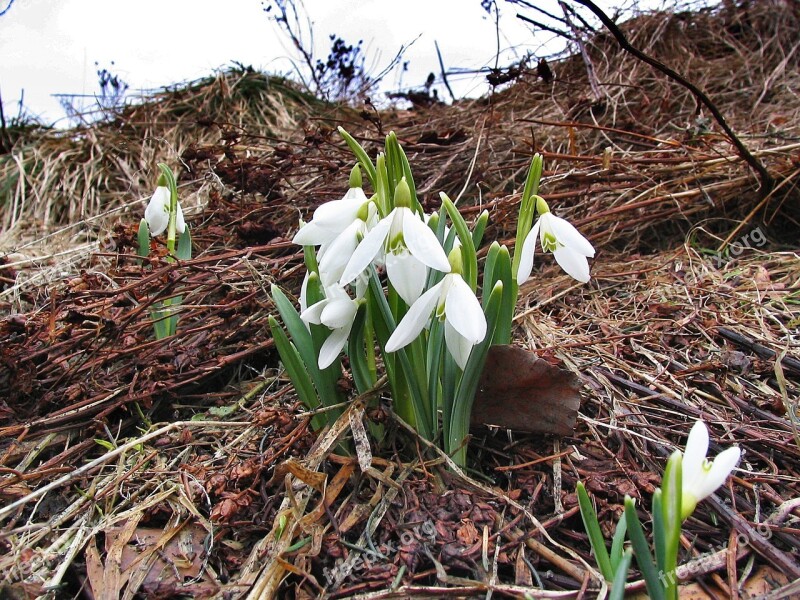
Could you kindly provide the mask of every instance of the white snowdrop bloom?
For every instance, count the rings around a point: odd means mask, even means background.
[[[157,236],[163,233],[167,229],[169,221],[170,195],[170,191],[168,187],[158,185],[146,208],[144,217],[152,236]],[[180,235],[185,231],[185,223],[183,213],[179,202],[177,206],[176,230]]]
[[[356,279],[374,261],[383,258],[389,280],[402,299],[410,305],[419,298],[424,288],[428,267],[447,273],[451,270],[447,257],[435,234],[410,207],[410,192],[404,178],[397,187],[395,197],[396,207],[372,228],[358,245],[346,265],[340,282],[343,286]]]
[[[575,227],[563,218],[557,217],[552,214],[543,199],[539,198],[537,202],[537,210],[540,216],[524,240],[521,251],[521,258],[516,275],[518,284],[522,284],[529,279],[533,267],[535,247],[538,238],[543,251],[552,252],[557,262],[567,274],[575,279],[584,283],[589,282],[590,274],[587,257],[593,257],[595,253],[593,246]]]
[[[722,451],[712,462],[706,459],[709,443],[708,429],[702,420],[698,420],[691,429],[682,461],[682,518],[685,519],[692,514],[699,502],[709,496],[721,486],[738,463],[741,452],[739,447],[732,447]]]
[[[437,284],[423,294],[415,301],[390,337],[386,345],[386,350],[390,352],[396,351],[412,342],[428,324],[433,313],[440,321],[444,321],[446,346],[460,368],[464,369],[473,347],[485,338],[487,330],[487,323],[479,302],[469,286],[458,273],[449,273]]]
[[[325,288],[325,298],[303,310],[300,316],[304,322],[328,327],[332,331],[321,346],[318,361],[319,368],[324,369],[331,365],[341,352],[345,345],[350,334],[358,309],[360,295],[354,301],[343,288],[336,286]]]
[[[315,210],[312,220],[301,227],[292,240],[293,243],[305,246],[319,246],[330,243],[353,223],[356,219],[360,209],[368,200],[361,187],[351,187],[342,199],[324,203]]]

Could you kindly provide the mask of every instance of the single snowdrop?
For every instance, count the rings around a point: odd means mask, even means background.
[[[147,223],[149,230],[151,236],[157,236],[163,233],[167,229],[169,222],[170,200],[170,191],[166,184],[166,180],[161,176],[159,178],[157,187],[146,208],[144,218]],[[179,202],[177,205],[176,230],[180,235],[185,231],[185,223],[183,213]]]
[[[340,284],[345,285],[356,279],[376,260],[384,259],[388,278],[393,287],[404,301],[410,305],[420,297],[425,285],[428,267],[447,273],[451,270],[447,257],[435,234],[411,208],[410,188],[403,177],[395,190],[395,208],[372,228],[358,245],[344,268]]]
[[[360,171],[357,164],[351,172],[349,189],[342,199],[324,203],[315,210],[312,220],[302,226],[292,240],[293,243],[305,246],[323,246],[332,242],[355,221],[362,207],[368,200],[361,186],[362,182]]]
[[[568,275],[581,282],[585,283],[589,281],[590,275],[587,257],[593,257],[595,253],[593,246],[574,226],[564,219],[553,215],[543,198],[537,197],[536,209],[539,217],[524,240],[521,251],[521,257],[516,275],[517,281],[520,285],[529,279],[533,265],[537,237],[544,252],[552,252],[557,262]]]
[[[737,464],[741,454],[740,447],[732,447],[722,451],[712,462],[706,459],[709,443],[709,435],[706,426],[702,420],[698,420],[691,429],[682,461],[682,516],[684,520],[692,514],[698,503],[716,491],[725,481]]]
[[[324,369],[331,365],[339,355],[344,347],[350,334],[364,291],[360,285],[356,293],[356,299],[351,298],[345,289],[337,286],[325,287],[325,298],[303,310],[299,317],[306,323],[324,325],[332,331],[323,343],[319,351],[318,365],[320,369]]]
[[[440,321],[444,321],[446,346],[460,368],[464,369],[472,349],[477,344],[484,340],[487,330],[486,319],[480,304],[472,290],[461,276],[461,251],[456,247],[450,254],[451,271],[438,283],[423,294],[413,303],[385,345],[388,352],[394,352],[404,347],[416,339],[429,322],[432,314]]]

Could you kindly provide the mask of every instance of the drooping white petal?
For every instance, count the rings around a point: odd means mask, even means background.
[[[469,286],[460,275],[454,274],[444,276],[450,279],[450,283],[445,300],[445,311],[446,321],[466,340],[472,345],[479,343],[485,338],[487,327],[486,319],[479,302]]]
[[[331,365],[340,354],[349,336],[352,324],[350,326],[332,330],[331,334],[326,338],[321,347],[318,362],[319,369],[324,369]]]
[[[324,299],[310,306],[301,312],[300,317],[306,324],[321,324],[321,314],[328,302],[326,299]]]
[[[448,352],[451,354],[461,370],[465,369],[468,359],[474,345],[458,332],[449,321],[445,321],[444,327],[445,341]]]
[[[351,282],[366,269],[369,265],[381,251],[387,236],[391,227],[394,210],[392,213],[380,221],[364,238],[359,244],[348,261],[341,278],[340,283],[345,285]]]
[[[339,200],[327,202],[319,206],[315,211],[313,217],[313,221],[321,228],[340,232],[346,228],[356,217],[360,208],[367,200],[366,196],[361,188],[350,188],[343,198]]]
[[[553,252],[554,257],[561,268],[569,275],[573,278],[583,283],[587,283],[590,279],[590,270],[586,256],[575,251],[571,247],[559,246]]]
[[[340,234],[327,246],[324,254],[319,261],[319,267],[320,277],[324,286],[332,285],[339,281],[350,258],[358,245],[358,241],[357,237],[358,233],[364,225],[363,221],[357,219]]]
[[[393,352],[407,345],[415,339],[430,320],[431,315],[439,300],[444,279],[424,293],[413,303],[388,340],[385,349],[389,352]]]
[[[317,246],[329,243],[336,238],[337,232],[327,229],[323,229],[313,221],[303,225],[298,231],[292,239],[292,243],[307,246]]]
[[[166,230],[168,225],[169,217],[170,191],[166,186],[158,186],[154,192],[145,210],[145,219],[148,225],[151,236],[158,236]]]
[[[703,471],[703,464],[706,458],[709,444],[709,437],[707,428],[702,420],[698,420],[693,426],[690,432],[687,442],[682,463],[682,477],[685,488],[688,483],[699,479]]]
[[[532,271],[534,260],[535,247],[539,236],[539,232],[541,221],[537,220],[523,242],[521,253],[521,258],[516,275],[517,283],[520,285],[529,279]]]
[[[331,329],[336,329],[351,325],[355,317],[357,310],[357,306],[355,302],[348,297],[328,301],[320,315],[320,322]]]
[[[450,265],[447,256],[433,231],[409,208],[400,208],[402,221],[402,229],[404,242],[410,253],[420,261],[429,267],[446,273],[450,271]]]
[[[547,219],[547,226],[557,239],[558,243],[569,248],[575,252],[587,257],[594,257],[595,253],[595,249],[587,239],[570,223],[564,219],[553,215],[550,213],[546,213],[539,218],[542,219]]]
[[[427,267],[408,252],[402,251],[397,254],[390,252],[385,257],[387,275],[392,285],[407,305],[413,304],[421,295],[427,279]]]
[[[184,233],[186,227],[183,212],[180,203],[177,203],[176,229],[178,234]]]
[[[709,469],[703,473],[704,476],[702,482],[693,490],[699,502],[713,493],[723,484],[738,462],[740,457],[741,451],[739,447],[731,447],[720,453],[712,462]]]

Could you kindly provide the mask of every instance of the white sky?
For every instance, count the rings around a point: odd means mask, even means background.
[[[0,86],[7,119],[16,116],[22,90],[26,109],[50,123],[65,116],[54,94],[98,94],[97,68],[107,68],[130,85],[128,94],[205,76],[235,61],[271,72],[288,73],[296,53],[263,11],[260,0],[135,0],[16,0],[6,14],[0,17]],[[478,68],[494,64],[496,46],[495,23],[481,8],[479,0],[305,0],[305,7],[314,24],[316,57],[324,59],[330,46],[328,35],[335,33],[351,44],[363,39],[367,57],[374,57],[380,70],[395,54],[398,48],[420,36],[404,57],[411,62],[402,82],[404,87],[421,85],[430,71],[440,74],[433,41],[438,41],[447,68]],[[499,2],[501,15],[501,49],[507,49],[499,65],[506,66],[518,52],[538,49],[538,45],[552,39],[552,34],[541,33],[534,38],[529,28],[515,17],[516,7]],[[479,94],[484,89],[479,81],[453,77],[451,83],[457,96]],[[560,15],[555,0],[548,0],[541,5]],[[389,76],[383,89],[396,89],[397,77]],[[0,0],[1,11],[10,0]]]

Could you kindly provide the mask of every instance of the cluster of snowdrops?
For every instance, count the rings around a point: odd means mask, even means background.
[[[281,320],[270,316],[271,331],[283,364],[301,401],[316,414],[311,423],[319,429],[337,420],[347,400],[340,384],[345,354],[357,392],[368,394],[387,381],[395,412],[425,438],[440,445],[458,466],[464,467],[472,404],[490,345],[510,343],[512,321],[520,285],[530,279],[537,249],[551,254],[568,275],[585,284],[590,278],[588,258],[595,256],[591,243],[565,220],[554,215],[538,191],[543,166],[540,155],[533,156],[522,193],[515,240],[511,250],[495,241],[488,245],[481,278],[476,248],[481,247],[489,215],[485,210],[470,227],[448,195],[441,193],[441,211],[425,214],[418,199],[409,162],[394,133],[387,135],[384,151],[373,161],[355,139],[340,127],[340,132],[357,159],[344,197],[318,206],[309,222],[302,224],[292,240],[303,247],[306,270],[297,307],[278,286],[272,286],[272,298]],[[662,488],[657,488],[652,501],[654,555],[647,544],[632,499],[627,498],[611,547],[607,549],[590,500],[582,484],[577,485],[581,512],[602,579],[611,585],[611,597],[622,598],[631,558],[635,556],[652,598],[670,600],[677,598],[676,572],[682,523],[701,501],[721,486],[740,459],[739,447],[727,448],[712,462],[705,459],[710,439],[705,424],[698,420],[690,433],[685,452],[676,450],[667,463]],[[139,227],[139,254],[147,257],[152,237],[167,233],[168,260],[190,260],[192,240],[180,206],[174,174],[162,163],[160,181]],[[181,300],[178,295],[155,304],[151,313],[157,339],[175,334]],[[362,172],[367,176],[373,195],[364,193]]]

